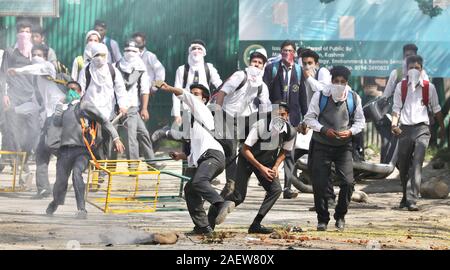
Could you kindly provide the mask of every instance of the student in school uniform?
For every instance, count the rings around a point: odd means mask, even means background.
[[[211,186],[211,181],[221,173],[223,172],[225,165],[225,155],[222,145],[215,139],[211,133],[215,128],[213,115],[206,105],[210,95],[209,90],[206,86],[199,84],[192,84],[189,91],[170,86],[165,83],[161,83],[158,87],[162,90],[173,94],[183,102],[189,109],[191,114],[190,143],[190,154],[175,152],[169,153],[174,160],[188,160],[188,166],[194,169],[191,179],[186,185],[184,189],[186,202],[189,213],[195,226],[192,233],[210,235],[213,231],[213,225],[210,224],[205,210],[203,206],[205,200],[218,209],[226,207],[224,200],[216,190]]]
[[[435,117],[438,121],[440,127],[439,134],[440,139],[444,140],[445,134],[445,128],[442,114],[435,86],[423,77],[423,60],[421,56],[415,55],[406,58],[407,70],[407,77],[398,83],[394,95],[393,116],[391,129],[393,134],[398,137],[399,141],[398,148],[398,162],[403,194],[400,204],[400,208],[406,208],[410,211],[418,211],[417,202],[419,198],[423,163],[430,138],[430,121]]]
[[[340,190],[334,216],[337,230],[345,230],[345,218],[354,188],[352,145],[352,136],[361,132],[365,126],[365,120],[361,104],[361,100],[357,93],[351,90],[347,83],[351,72],[344,66],[336,66],[331,70],[332,78],[332,84],[322,91],[314,94],[305,119],[306,124],[314,130],[310,150],[314,158],[311,162],[311,170],[313,182],[314,202],[318,220],[317,231],[326,231],[330,216],[328,209],[328,202],[330,195],[328,190],[331,182],[331,163],[335,163],[335,169],[340,182]]]

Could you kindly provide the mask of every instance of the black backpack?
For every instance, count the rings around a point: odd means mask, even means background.
[[[211,73],[209,68],[208,63],[204,62],[204,67],[206,74],[207,81],[208,87],[211,93],[215,91],[216,90],[214,85],[212,85],[210,81],[211,79]],[[190,66],[187,62],[184,66],[183,85],[183,89],[185,89],[187,84],[188,75],[189,75]]]

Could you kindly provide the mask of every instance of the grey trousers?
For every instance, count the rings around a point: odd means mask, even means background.
[[[85,210],[85,184],[83,180],[82,173],[88,165],[89,154],[85,147],[79,146],[75,147],[61,147],[58,154],[56,168],[57,166],[56,177],[56,181],[53,190],[53,202],[57,205],[64,205],[66,195],[68,186],[68,180],[71,173],[72,173],[72,179],[78,210]]]
[[[284,161],[284,173],[285,171],[284,180],[284,189],[286,190],[291,189],[292,183],[291,178],[293,173],[294,167],[296,160],[294,159],[295,157],[295,149],[294,149],[291,151],[286,153],[286,157]]]
[[[36,151],[36,180],[37,192],[38,194],[45,190],[50,193],[51,191],[48,174],[48,168],[51,156],[54,153],[49,149],[45,143],[46,133],[47,127],[51,118],[47,118],[44,124],[43,131],[44,131],[41,135],[39,141]]]
[[[280,182],[278,178],[270,181],[263,177],[259,171],[252,165],[241,155],[240,155],[238,159],[236,179],[234,192],[224,198],[227,200],[234,201],[237,206],[244,202],[247,194],[248,184],[251,174],[254,173],[260,183],[266,192],[266,195],[257,214],[264,218],[276,202],[281,194],[282,190]],[[274,164],[262,164],[267,167],[272,168]]]
[[[198,227],[207,227],[209,224],[206,212],[203,206],[205,200],[212,204],[225,201],[211,185],[211,181],[224,171],[225,157],[222,152],[215,150],[207,150],[200,158],[198,161],[198,166],[191,180],[186,184],[184,189],[186,202],[189,213],[194,224]]]
[[[422,168],[425,155],[431,136],[429,126],[424,124],[420,124],[413,126],[401,125],[402,134],[400,135],[398,148],[400,177],[403,190],[403,196],[402,201],[408,204],[415,204],[419,197],[422,173]]]
[[[127,129],[128,135],[128,145],[127,158],[133,160],[139,159],[139,147],[141,147],[141,151],[145,159],[154,159],[155,157],[152,144],[149,133],[146,127],[144,122],[139,114],[139,107],[130,107],[127,114],[127,119],[125,125]]]
[[[314,202],[317,214],[318,222],[328,223],[330,219],[328,208],[328,201],[330,198],[330,193],[329,189],[331,180],[331,164],[334,163],[336,174],[340,181],[339,185],[340,189],[338,197],[338,202],[336,206],[334,217],[335,219],[344,218],[347,213],[348,209],[354,189],[353,166],[352,152],[353,148],[351,143],[347,144],[347,145],[335,147],[312,141],[313,145],[313,158],[311,166],[312,170],[312,177],[314,197]]]

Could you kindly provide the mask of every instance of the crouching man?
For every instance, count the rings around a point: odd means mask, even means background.
[[[225,218],[233,209],[235,205],[239,205],[244,202],[247,193],[248,183],[251,175],[254,173],[261,185],[267,193],[262,203],[257,215],[248,230],[248,233],[270,234],[274,229],[264,227],[261,223],[264,218],[276,202],[281,194],[282,190],[279,178],[279,167],[286,157],[286,153],[292,151],[294,146],[296,134],[296,130],[287,122],[289,118],[289,109],[287,103],[278,103],[271,114],[275,115],[267,128],[267,119],[260,120],[253,125],[240,152],[238,160],[235,187],[234,192],[226,196],[225,208],[219,209],[211,208],[209,213],[210,223],[214,223],[218,225],[224,222]]]

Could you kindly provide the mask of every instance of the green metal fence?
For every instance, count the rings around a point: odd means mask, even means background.
[[[121,47],[133,32],[140,31],[145,32],[148,37],[148,49],[156,54],[166,69],[166,77],[168,82],[173,83],[176,69],[187,60],[187,48],[192,40],[199,38],[207,42],[207,53],[206,60],[214,64],[223,78],[228,77],[237,68],[238,46],[238,0],[103,0],[60,0],[60,18],[43,18],[43,25],[48,33],[47,42],[56,52],[60,60],[67,66],[71,67],[73,59],[84,51],[84,39],[85,33],[92,29],[96,19],[101,19],[106,21],[108,25],[108,35],[119,42]],[[169,95],[158,93],[151,102],[152,121],[149,121],[149,128],[153,129],[157,126],[167,123],[170,119],[171,100]],[[0,24],[0,47],[14,45],[16,17],[2,17]]]

